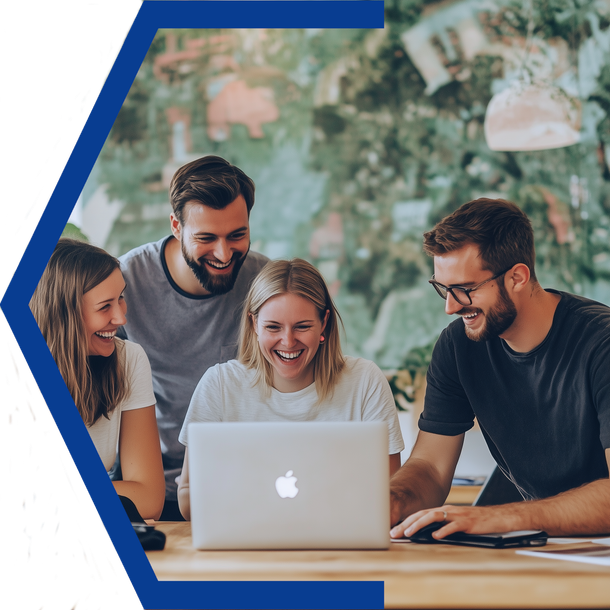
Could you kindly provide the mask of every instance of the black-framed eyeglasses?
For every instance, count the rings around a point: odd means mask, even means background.
[[[473,287],[466,287],[454,285],[450,286],[446,286],[436,281],[433,275],[429,282],[435,289],[439,296],[445,300],[447,299],[447,293],[450,293],[455,300],[460,304],[464,306],[472,305],[472,299],[470,295],[473,291],[477,290],[489,282],[494,280],[508,272],[512,267],[511,267],[478,284]]]

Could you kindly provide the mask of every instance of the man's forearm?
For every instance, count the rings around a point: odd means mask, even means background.
[[[518,520],[520,530],[524,525],[528,529],[542,529],[551,535],[610,534],[610,479],[601,479],[583,486],[546,499],[518,504],[510,506]]]
[[[426,460],[410,458],[396,474],[390,479],[391,517],[392,525],[400,521],[416,511],[442,505],[448,495],[450,487],[442,484],[440,475],[434,466]]]
[[[475,534],[521,530],[543,530],[553,536],[610,534],[610,480],[602,479],[547,499],[495,506],[473,507],[462,506],[439,505],[412,514],[401,523],[392,529],[391,534],[394,538],[407,536],[433,522],[443,520],[447,523],[433,535],[439,539],[456,532],[463,532]]]

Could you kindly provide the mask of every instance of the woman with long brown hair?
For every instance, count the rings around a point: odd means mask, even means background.
[[[115,337],[118,329],[125,322],[126,306],[123,295],[125,285],[118,260],[101,249],[80,241],[63,238],[57,244],[30,303],[30,307],[107,471],[114,465],[118,447],[123,481],[113,481],[116,493],[131,500],[143,518],[159,518],[163,507],[165,486],[155,412],[155,399],[148,360],[141,346]]]

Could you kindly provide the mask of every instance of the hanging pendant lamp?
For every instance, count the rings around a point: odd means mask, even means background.
[[[563,90],[543,80],[536,80],[527,66],[534,39],[533,0],[523,0],[523,9],[528,19],[527,32],[523,57],[519,71],[519,76],[506,89],[492,97],[486,111],[484,130],[487,143],[491,150],[500,151],[527,151],[542,150],[569,146],[578,142],[581,122],[581,105],[579,100],[570,96]]]
[[[581,119],[581,106],[580,101],[567,95],[562,89],[545,83],[528,83],[518,79],[505,90],[493,96],[487,108],[484,126],[486,140],[490,150],[501,151],[526,151],[550,149],[568,146],[578,142]]]

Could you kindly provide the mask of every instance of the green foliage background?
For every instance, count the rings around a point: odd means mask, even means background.
[[[427,96],[424,81],[406,51],[400,36],[428,14],[432,3],[412,0],[387,0],[385,30],[268,30],[262,38],[257,32],[206,30],[159,31],[118,117],[85,190],[85,199],[100,185],[107,185],[108,196],[123,203],[106,245],[115,255],[168,234],[168,218],[146,212],[167,207],[168,190],[161,187],[163,166],[171,159],[171,130],[165,110],[177,106],[190,115],[191,153],[222,155],[251,175],[257,186],[257,201],[251,217],[253,247],[274,258],[299,256],[313,261],[338,288],[336,301],[346,326],[345,352],[374,359],[381,367],[424,370],[437,335],[448,322],[441,301],[427,283],[433,267],[421,250],[421,233],[464,202],[480,196],[502,197],[516,202],[531,218],[536,231],[538,276],[542,284],[586,295],[610,304],[610,174],[605,159],[605,148],[610,142],[610,63],[605,55],[594,92],[582,101],[586,112],[596,112],[583,129],[583,142],[567,148],[534,152],[492,152],[486,145],[483,130],[484,116],[495,82],[503,76],[502,58],[488,54],[447,63],[460,77]],[[212,59],[220,54],[231,55],[248,87],[271,87],[281,117],[263,126],[264,138],[251,139],[244,125],[233,125],[226,141],[212,141],[207,134],[206,115],[211,81],[228,71]],[[592,22],[604,33],[609,23],[593,2],[542,1],[533,3],[534,33],[543,39],[564,38],[574,58],[580,46],[593,35]],[[490,38],[525,36],[529,20],[520,3],[499,2],[496,10],[478,10],[479,2],[468,0]],[[188,48],[189,41],[206,40],[199,56],[160,78],[154,72],[155,58],[167,52],[168,36],[177,41],[177,51]],[[316,98],[323,76],[340,61],[346,67],[336,83],[340,90],[336,103],[318,104]],[[335,213],[340,217],[344,241],[313,248],[316,234]],[[419,202],[426,211],[424,225],[406,226],[397,215],[400,204]],[[558,244],[557,232],[549,220],[549,196],[573,232],[574,240]],[[586,183],[588,196],[578,207],[571,205],[570,176]],[[222,36],[231,38],[227,52]]]

